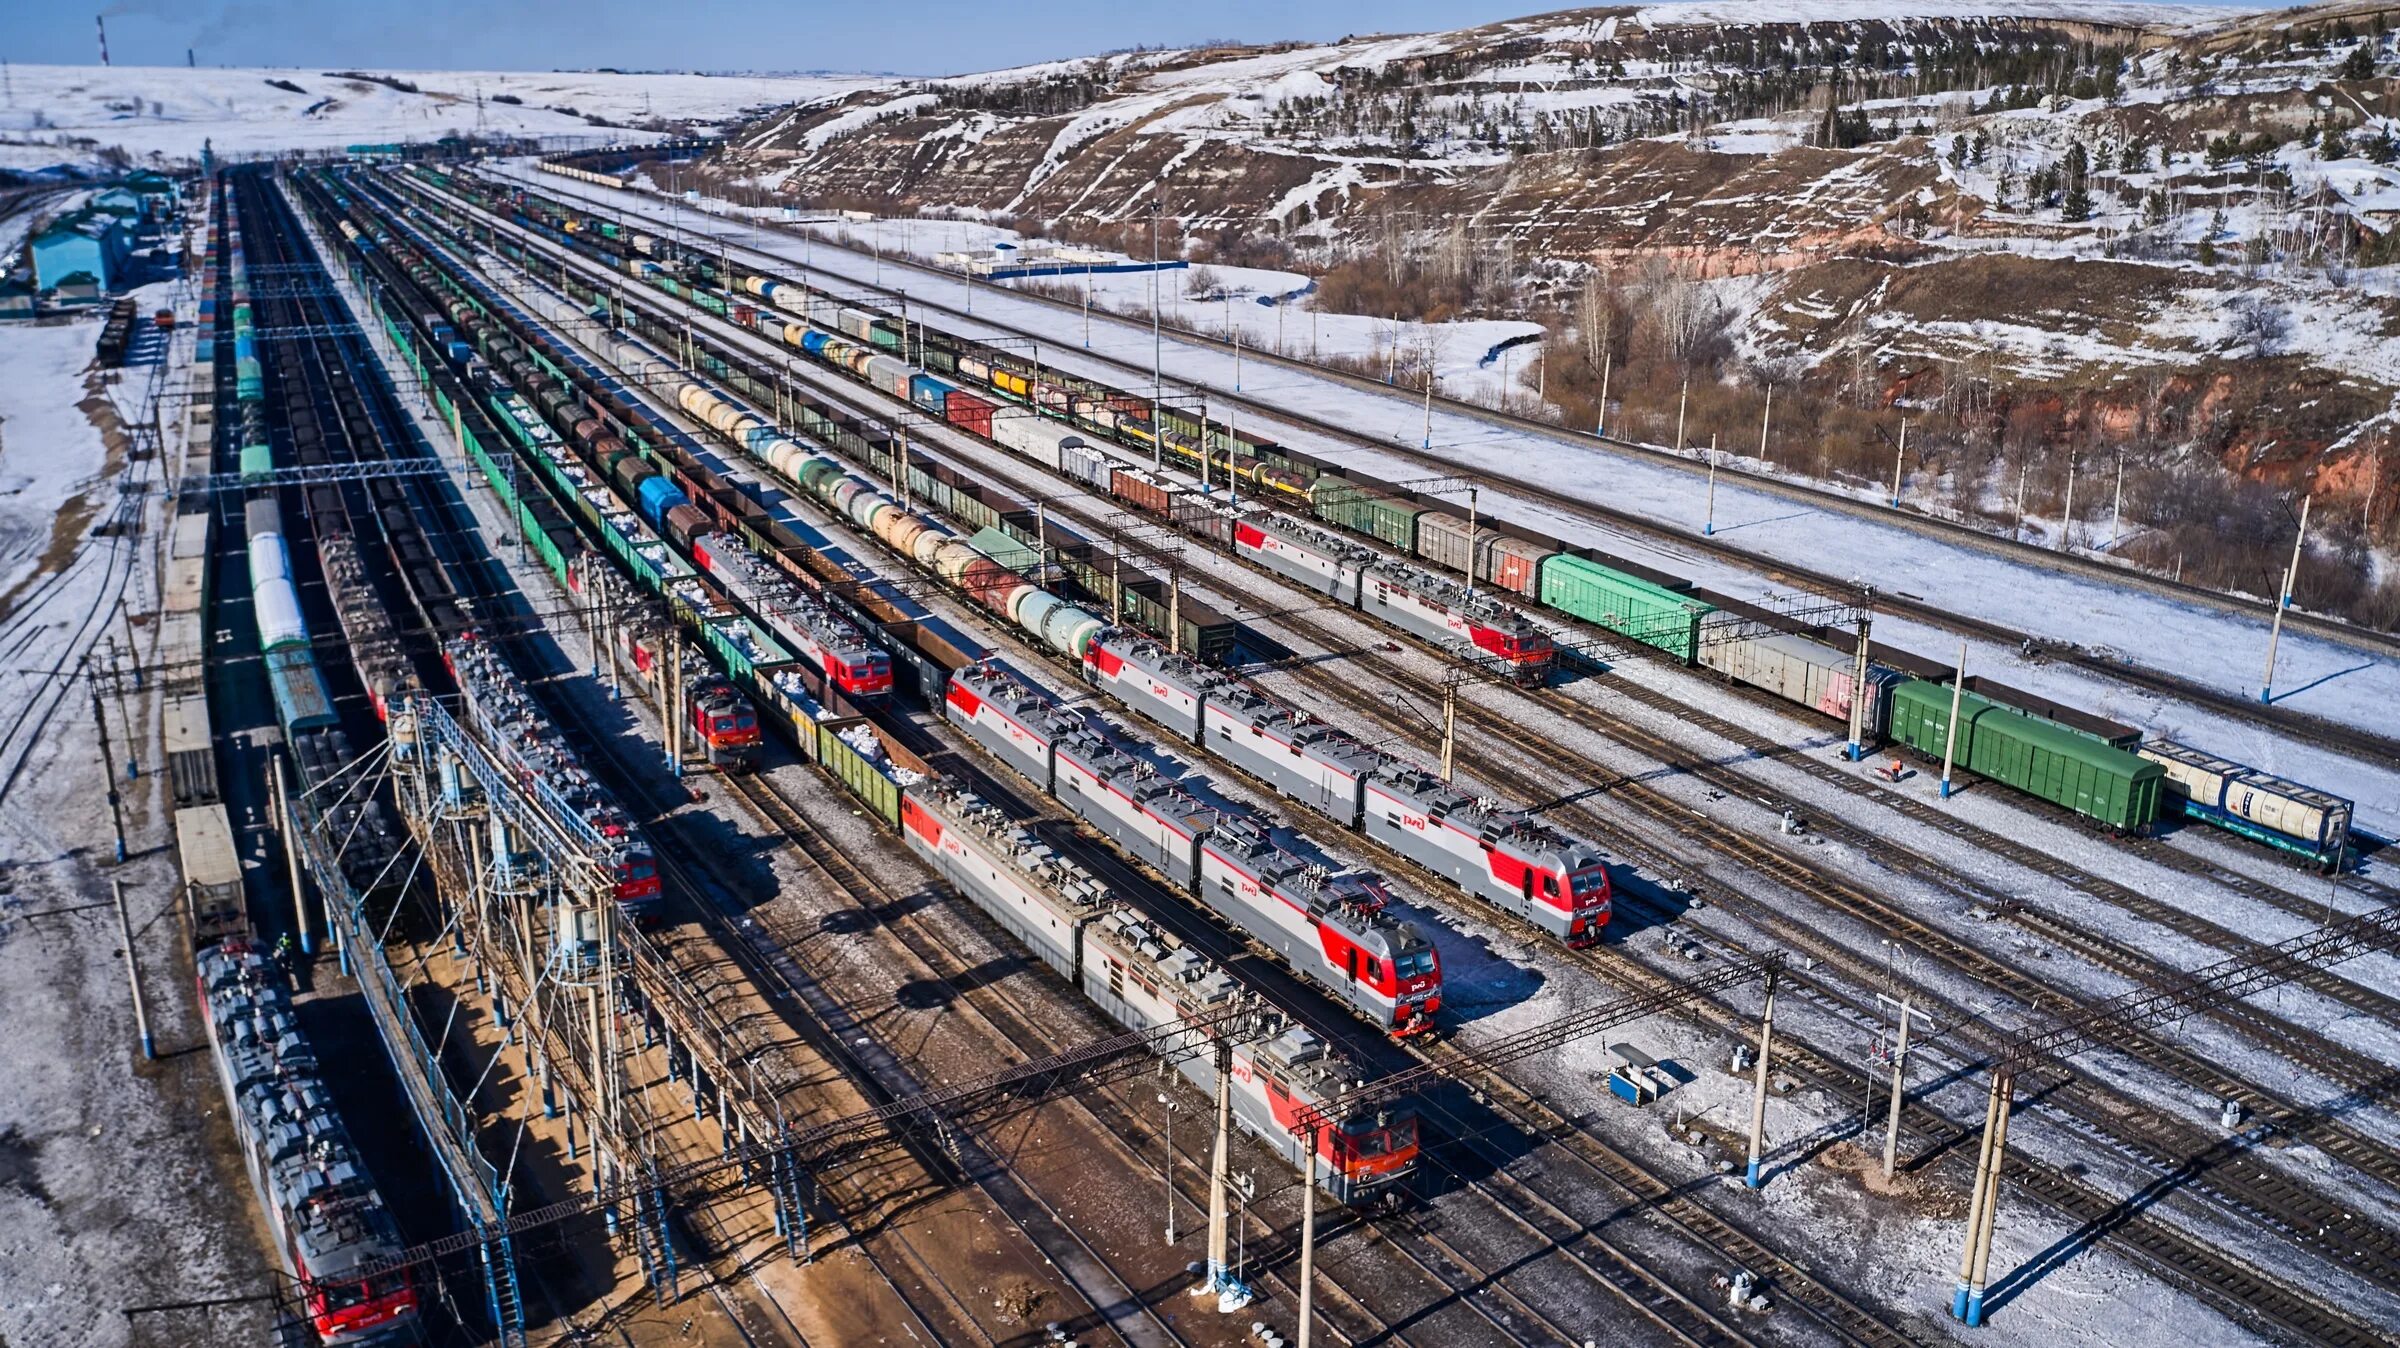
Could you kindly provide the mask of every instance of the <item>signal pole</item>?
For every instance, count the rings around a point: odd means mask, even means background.
[[[1950,714],[1946,728],[1946,738],[1940,794],[1945,800],[1953,793],[1953,769],[1958,736],[1958,723],[1963,701],[1964,662],[1966,657],[1966,643],[1961,640],[1954,669],[1953,694]]]
[[[1685,442],[1686,411],[1688,404],[1688,394],[1689,378],[1687,373],[1684,379],[1679,393],[1677,427],[1674,450],[1677,457],[1681,455]]]

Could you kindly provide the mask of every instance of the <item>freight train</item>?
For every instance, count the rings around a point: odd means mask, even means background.
[[[1265,824],[1245,813],[1226,814],[1204,805],[1045,695],[994,665],[966,668],[951,679],[944,703],[946,718],[1038,789],[1107,835],[1300,973],[1397,1037],[1431,1030],[1440,1004],[1440,967],[1434,948],[1419,932],[1385,913],[1388,897],[1375,876],[1332,876],[1275,845]]]
[[[1729,612],[1749,608],[1675,577],[1505,521],[1493,521],[1470,542],[1468,524],[1412,491],[1170,407],[1155,408],[1164,433],[1152,428],[1150,401],[915,322],[906,325],[793,282],[724,266],[718,256],[645,235],[639,254],[585,240],[588,252],[721,313],[728,310],[695,294],[691,279],[747,294],[814,324],[797,337],[863,368],[865,362],[831,343],[851,339],[871,351],[913,356],[932,379],[956,379],[955,393],[991,406],[951,420],[971,428],[989,415],[995,441],[1138,504],[1143,491],[1115,487],[1116,464],[1090,468],[1102,443],[1149,455],[1258,499],[1278,502],[1656,650],[1847,723],[1859,697],[1866,744],[1889,737],[1932,757],[1942,750],[1924,740],[1892,733],[1891,690],[1915,679],[1943,683],[1946,673],[1912,657],[1908,673],[1878,663],[1859,689],[1852,654],[1791,622],[1752,623]],[[2212,804],[2186,810],[2174,790],[2153,790],[2149,768],[2175,751],[2137,757],[2131,744],[2105,744],[2090,766],[2106,786],[2067,787],[2029,765],[2044,759],[2031,726],[1994,721],[1989,743],[2011,747],[1986,759],[1984,775],[2123,833],[2143,832],[2163,811],[2210,823],[2337,870],[2346,863],[2350,801],[2235,764],[2252,779],[2274,782],[2249,813]],[[559,229],[583,213],[529,191],[450,182],[535,228]],[[2039,698],[1986,685],[1986,700],[2088,736],[2094,717],[2065,715]],[[760,316],[752,324],[791,342],[790,324]]]
[[[461,695],[462,720],[482,742],[495,761],[505,765],[577,841],[610,890],[621,914],[639,926],[654,927],[661,920],[661,882],[652,850],[613,795],[588,772],[555,725],[525,691],[512,668],[494,647],[472,632],[449,640],[443,646],[445,662]]]
[[[931,776],[905,787],[900,816],[902,837],[934,870],[1115,1020],[1141,1030],[1216,1014],[1243,996],[1235,980],[1195,951],[1109,896],[1100,881],[1038,841],[1001,811],[943,777]],[[1342,1099],[1358,1071],[1307,1030],[1262,1005],[1269,1022],[1265,1035],[1234,1050],[1231,1081],[1235,1119],[1297,1167],[1305,1160],[1304,1122],[1317,1115],[1331,1121],[1315,1138],[1321,1182],[1340,1201],[1359,1206],[1393,1197],[1418,1162],[1415,1110],[1397,1101],[1378,1110],[1346,1105]],[[1214,1065],[1205,1055],[1185,1054],[1178,1067],[1200,1090],[1214,1091]]]
[[[1207,717],[1221,733],[1211,738],[1186,728],[1184,735],[1351,829],[1381,840],[1483,901],[1531,921],[1574,946],[1598,942],[1612,902],[1606,870],[1595,848],[1521,814],[1466,795],[1394,759],[1333,736],[1328,727],[1291,725],[1284,755],[1248,754],[1248,745],[1290,716],[1254,691],[1226,678],[1220,684],[1186,694],[1193,718]],[[811,455],[740,405],[696,382],[666,375],[685,407],[799,485],[826,497],[860,523],[857,501],[873,489],[821,455]],[[1128,659],[1166,679],[1178,656],[1127,633],[1115,637],[1115,651],[1098,656],[1100,624],[988,558],[967,545],[982,564],[1023,591],[1003,603],[977,594],[986,607],[1009,614],[1029,634],[1047,635],[1047,625],[1025,621],[1028,615],[1073,611],[1081,624],[1070,642],[1049,645],[1085,669],[1123,670]],[[923,540],[951,536],[886,499],[871,517],[888,546],[923,563]],[[1162,840],[1147,859],[1190,888],[1203,850],[1192,833],[1190,866],[1174,865],[1179,849]],[[1091,681],[1132,709],[1159,715],[1134,680],[1103,676]],[[664,358],[630,339],[617,341],[612,354],[620,369],[659,370]],[[1047,747],[1033,761],[1020,764],[1044,791],[1054,791],[1055,761]],[[582,323],[587,316],[566,302],[535,298],[534,307],[555,323]],[[1330,784],[1345,755],[1358,764],[1337,792]],[[846,502],[823,485],[844,480],[862,484]],[[956,710],[961,676],[953,676],[948,699]],[[1155,819],[1147,822],[1171,835],[1174,824]],[[1238,745],[1229,727],[1243,726]]]
[[[1139,1029],[1214,1014],[1236,997],[1236,984],[1203,957],[1110,899],[1098,880],[1036,842],[1001,814],[935,773],[899,773],[875,760],[852,734],[820,727],[815,746],[822,762],[957,888],[1120,1022]],[[1236,1118],[1296,1166],[1313,1140],[1322,1184],[1342,1202],[1359,1205],[1393,1199],[1416,1165],[1419,1149],[1415,1111],[1405,1100],[1350,1101],[1358,1071],[1309,1032],[1263,1006],[1267,1033],[1235,1048],[1231,1081]],[[1204,1090],[1214,1086],[1212,1063],[1187,1054],[1178,1068]],[[1307,878],[1277,875],[1275,879],[1303,885]],[[1439,977],[1426,950],[1427,972]]]
[[[367,1274],[404,1250],[397,1228],[352,1140],[331,1106],[319,1062],[299,1028],[281,970],[245,940],[204,947],[195,957],[200,1005],[228,1110],[261,1210],[266,1214],[279,1259],[295,1282],[316,1340],[330,1348],[376,1348],[420,1342],[419,1296],[406,1270]]]

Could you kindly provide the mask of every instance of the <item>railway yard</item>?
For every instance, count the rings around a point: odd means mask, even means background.
[[[181,1281],[146,1276],[69,1318],[58,1299],[0,1307],[0,1342],[79,1342],[120,1309],[135,1343],[921,1345],[2384,1344],[2400,1316],[2400,891],[2384,849],[2400,732],[2250,699],[2187,668],[2052,651],[2075,682],[2020,689],[1988,651],[2037,645],[2006,622],[1782,560],[1438,450],[1430,396],[1419,450],[1290,391],[1320,378],[1417,418],[1416,394],[1257,354],[1249,389],[1191,332],[1140,368],[1059,301],[984,302],[927,269],[633,189],[625,150],[541,159],[241,164],[195,180],[191,251],[139,380],[149,380],[108,528],[44,589],[12,596],[0,803],[118,831],[14,875],[134,954],[146,1051],[134,1079],[192,1134],[141,1138],[203,1202],[175,1229]],[[2294,636],[2388,667],[2388,637],[2297,622]],[[96,777],[37,732],[86,721],[105,736]],[[2168,739],[2110,711],[2159,699],[2185,710]],[[47,656],[31,639],[91,597]],[[0,1134],[0,1181],[33,1163]]]

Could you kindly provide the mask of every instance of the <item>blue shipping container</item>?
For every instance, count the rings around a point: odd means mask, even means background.
[[[957,391],[955,387],[930,375],[919,374],[913,377],[910,386],[912,403],[940,417],[946,413],[948,395]]]
[[[677,505],[688,503],[688,497],[667,477],[659,475],[643,479],[637,490],[638,509],[643,518],[654,526],[660,525],[666,511]]]

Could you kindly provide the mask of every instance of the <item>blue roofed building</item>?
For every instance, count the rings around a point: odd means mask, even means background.
[[[79,272],[89,275],[103,292],[118,288],[131,258],[132,236],[124,221],[104,211],[86,209],[61,217],[34,233],[30,245],[37,289],[54,291],[63,280]]]

